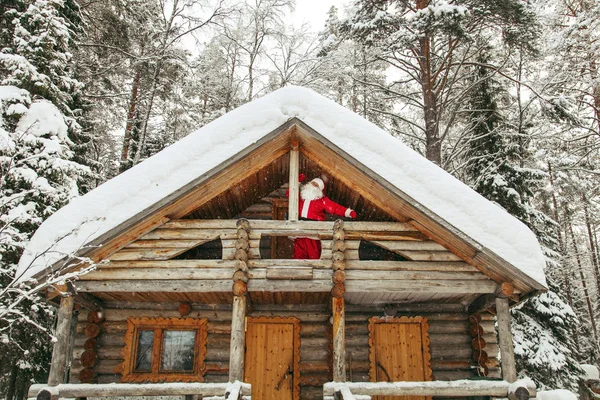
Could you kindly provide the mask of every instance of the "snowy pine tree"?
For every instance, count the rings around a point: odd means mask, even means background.
[[[0,310],[0,352],[6,361],[0,365],[0,385],[9,400],[26,398],[25,390],[33,380],[43,381],[48,371],[50,348],[50,331],[53,320],[53,311],[49,305],[31,296],[27,285],[16,285],[15,269],[25,244],[41,222],[79,193],[78,182],[91,175],[89,168],[73,160],[75,143],[71,139],[81,131],[71,108],[80,85],[73,75],[69,47],[71,30],[68,22],[60,15],[66,2],[58,0],[37,0],[28,2],[21,2],[9,12],[12,16],[11,26],[3,24],[2,29],[13,33],[0,36],[3,41],[0,45]]]

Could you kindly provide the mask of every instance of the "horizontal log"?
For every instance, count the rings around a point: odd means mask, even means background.
[[[441,245],[433,241],[383,241],[377,240],[371,242],[392,251],[400,251],[404,250],[415,251],[447,251],[447,249]]]
[[[346,260],[346,270],[373,270],[396,271],[434,271],[469,272],[479,272],[478,269],[464,262],[441,262],[419,261],[370,261]]]
[[[220,238],[221,232],[217,231],[209,232],[199,229],[181,229],[159,228],[141,237],[140,240],[184,240],[188,239],[195,240],[203,240],[208,241],[218,239]]]
[[[156,318],[179,318],[181,317],[176,307],[170,310],[154,309],[105,309],[104,313],[105,317],[105,322],[101,323],[103,331],[105,327],[115,321],[126,324],[127,319],[130,317],[148,317],[150,316]],[[227,310],[197,310],[193,309],[191,313],[186,317],[193,318],[209,318],[209,330],[211,325],[216,325],[220,320],[222,324],[231,321],[231,311]]]
[[[296,281],[280,280],[250,279],[248,283],[248,291],[254,291],[281,292],[329,292],[333,286],[332,280],[300,280]]]
[[[313,269],[310,267],[280,267],[276,268],[270,267],[266,269],[266,279],[283,280],[289,279],[292,280],[313,280]]]
[[[236,270],[232,267],[228,268],[202,268],[198,269],[192,268],[137,268],[133,269],[125,268],[100,268],[97,270],[81,276],[80,281],[120,280],[227,280],[231,280]]]
[[[269,267],[273,268],[282,267],[310,267],[320,269],[331,269],[332,265],[332,260],[305,260],[283,259],[266,259],[268,260],[249,259],[248,264],[249,268],[265,268]]]
[[[323,395],[330,395],[344,387],[348,388],[353,394],[365,395],[410,396],[448,396],[457,397],[478,396],[507,397],[509,392],[509,388],[511,384],[505,381],[484,381],[461,380],[445,382],[441,381],[417,382],[350,382],[344,383],[330,382],[325,384],[323,388]],[[530,395],[535,397],[535,389],[530,389]]]
[[[231,279],[228,280],[195,280],[191,281],[187,280],[138,280],[116,281],[78,281],[73,284],[78,291],[85,292],[179,292],[184,293],[191,292],[195,293],[200,292],[230,292],[232,284]]]
[[[351,280],[346,280],[346,293],[376,292],[396,292],[400,291],[424,293],[428,292],[441,293],[494,293],[497,287],[496,283],[492,281],[465,281],[443,280],[423,280],[419,281],[403,280],[395,280],[390,279],[379,281],[370,281],[367,285],[363,281]]]
[[[178,396],[191,395],[214,396],[222,396],[227,391],[231,391],[231,385],[235,385],[240,387],[243,395],[251,395],[251,385],[246,383],[158,383],[154,384],[148,383],[141,384],[125,383],[115,383],[113,384],[60,384],[52,388],[59,398],[92,397],[116,397],[139,396]],[[46,385],[32,385],[29,390],[28,397],[36,397],[41,390],[45,390],[49,387]]]
[[[108,259],[118,261],[125,260],[129,261],[138,260],[167,260],[180,254],[186,251],[186,248],[154,248],[150,249],[145,248],[141,249],[124,249],[111,255]]]
[[[440,271],[390,271],[368,270],[362,270],[355,269],[346,271],[346,280],[382,280],[386,279],[409,280],[484,280],[491,281],[488,277],[479,272],[462,272]]]
[[[448,251],[396,251],[407,258],[411,260],[418,261],[450,261],[448,262],[457,261],[462,261],[462,258]]]
[[[235,258],[235,254],[237,250],[234,246],[230,248],[223,248],[222,251],[222,259],[225,260],[232,260]],[[261,258],[260,254],[260,250],[257,248],[250,248],[248,252],[247,251],[248,257],[249,258],[259,259]]]
[[[197,246],[209,240],[207,239],[155,239],[153,240],[139,240],[131,243],[124,249],[136,249],[155,248],[153,249],[162,248],[182,248],[189,249]]]
[[[176,260],[154,261],[112,261],[101,266],[100,269],[115,268],[184,268],[234,268],[236,262],[231,260]]]
[[[445,312],[455,313],[457,312],[464,313],[465,309],[465,305],[458,303],[401,303],[390,305],[385,307],[380,305],[358,305],[350,304],[346,305],[346,314],[362,314],[366,316],[371,316],[371,314],[378,314],[383,313],[386,309],[391,308],[400,313],[405,312],[433,313],[437,314]]]
[[[300,361],[299,366],[301,373],[326,373],[330,370],[331,366],[327,363],[319,362],[304,362]]]
[[[97,355],[99,360],[122,360],[123,356],[121,354],[122,346],[104,346],[106,347],[101,347],[97,349]],[[79,359],[86,349],[80,348],[74,348],[73,353],[73,359]]]
[[[117,373],[117,368],[122,364],[122,360],[117,360],[101,359],[96,364],[93,369],[96,374],[113,374]],[[79,374],[80,371],[84,369],[81,365],[77,360],[73,360],[73,363],[71,369],[71,374]]]

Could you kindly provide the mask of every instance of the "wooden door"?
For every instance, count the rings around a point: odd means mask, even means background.
[[[421,317],[379,318],[374,317],[369,320],[369,338],[370,380],[374,382],[379,381],[389,382],[402,381],[431,381],[430,357],[427,319]],[[388,400],[405,398],[407,400],[425,400],[431,398],[424,396],[408,396],[404,397],[386,396],[377,396],[373,399],[382,400]]]
[[[252,400],[298,400],[299,396],[299,319],[291,317],[284,318],[276,317],[261,317],[255,318],[249,317],[247,321],[246,334],[246,345],[244,369],[244,381],[252,384]]]

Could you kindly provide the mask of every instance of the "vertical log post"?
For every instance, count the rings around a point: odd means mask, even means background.
[[[66,383],[67,373],[69,366],[70,354],[68,354],[71,341],[71,328],[74,304],[73,296],[69,293],[61,299],[57,317],[57,321],[55,333],[56,339],[53,349],[52,358],[48,381],[48,386],[56,386],[62,383]]]
[[[332,290],[332,310],[333,314],[332,318],[333,332],[333,381],[338,382],[346,382],[345,351],[345,302],[344,298],[345,290],[345,273],[344,252],[345,248],[343,224],[343,220],[337,220],[334,225],[334,230],[332,246],[334,250],[333,255],[333,265],[334,271],[333,280],[334,286]]]
[[[243,381],[244,358],[245,342],[245,328],[246,306],[247,300],[245,295],[243,296],[234,296],[233,304],[231,338],[230,346],[229,379],[230,382]]]
[[[511,383],[516,381],[517,376],[516,371],[514,355],[513,339],[511,329],[511,324],[508,299],[506,298],[498,297],[496,300],[496,304],[498,327],[499,345],[501,356],[501,366],[503,379]]]
[[[293,221],[298,221],[299,185],[299,143],[297,139],[292,139],[291,143],[289,175],[289,197],[288,220]]]
[[[247,300],[246,296],[248,277],[248,267],[246,262],[249,257],[249,238],[250,224],[248,220],[244,219],[240,219],[237,223],[237,236],[235,258],[237,259],[236,268],[233,277],[234,284],[232,289],[234,294],[232,316],[232,323],[230,347],[229,374],[229,382],[243,381],[244,360],[245,352],[245,322],[247,306]]]

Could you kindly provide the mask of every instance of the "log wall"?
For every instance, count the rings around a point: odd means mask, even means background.
[[[395,308],[396,316],[423,316],[429,319],[433,376],[438,380],[450,380],[466,378],[474,376],[472,353],[468,316],[462,305],[452,304],[414,304]],[[326,305],[298,305],[292,306],[262,305],[254,306],[248,316],[296,316],[301,322],[300,375],[301,399],[313,399],[322,397],[322,385],[331,380],[331,337],[330,312]],[[176,303],[131,303],[107,302],[97,346],[98,361],[94,367],[96,383],[120,382],[120,374],[116,372],[118,366],[123,360],[122,351],[128,317],[179,317]],[[205,382],[226,382],[228,378],[229,346],[231,327],[231,307],[227,305],[205,305],[193,304],[189,318],[208,318],[208,331]],[[372,316],[384,316],[384,310],[347,304],[346,315],[346,361],[348,381],[369,381],[368,319]],[[484,315],[481,324],[485,332],[486,350],[490,357],[490,376],[499,376],[497,365],[497,344],[492,316]],[[80,313],[74,348],[71,382],[78,382],[79,373],[83,368],[80,361],[86,339],[84,331],[88,324],[84,313]]]

